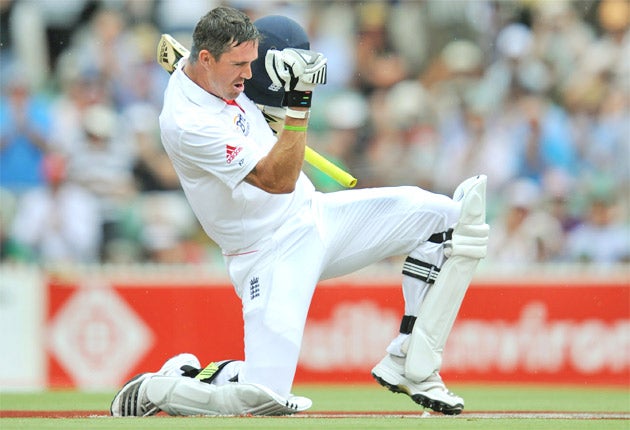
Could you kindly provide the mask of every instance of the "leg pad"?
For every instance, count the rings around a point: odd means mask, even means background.
[[[454,200],[463,202],[460,217],[454,228],[450,249],[450,256],[442,266],[434,284],[428,292],[418,311],[418,318],[408,339],[407,357],[405,361],[405,376],[415,382],[423,381],[441,368],[443,349],[478,263],[486,254],[487,241],[489,228],[485,222],[486,178],[483,174],[464,181],[455,191]]]
[[[276,415],[288,415],[308,409],[312,404],[310,399],[295,396],[285,399],[265,387],[255,384],[232,383],[219,386],[208,384],[196,379],[181,377],[172,377],[156,375],[147,382],[147,396],[151,402],[170,415],[179,415],[183,416],[200,415],[222,416],[261,415],[271,416]]]

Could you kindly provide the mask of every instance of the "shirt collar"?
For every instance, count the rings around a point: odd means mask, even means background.
[[[183,68],[185,61],[181,61],[176,71],[174,72],[175,78],[179,80],[182,89],[185,96],[194,103],[198,105],[210,109],[212,113],[219,113],[226,105],[225,101],[207,92],[194,82],[184,73]]]

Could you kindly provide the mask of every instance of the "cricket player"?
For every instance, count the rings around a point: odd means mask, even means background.
[[[439,374],[443,347],[477,263],[486,253],[488,227],[485,221],[485,175],[464,180],[452,198],[411,186],[351,190],[320,194],[302,171],[311,102],[317,86],[326,82],[326,56],[310,50],[307,35],[297,23],[285,17],[269,16],[252,23],[246,15],[229,7],[217,7],[201,18],[195,28],[190,56],[179,64],[167,86],[160,122],[162,142],[177,172],[188,200],[206,233],[222,248],[229,276],[242,303],[245,348],[243,361],[222,360],[203,368],[195,356],[183,353],[167,361],[159,371],[141,374],[127,382],[111,403],[113,416],[147,416],[162,411],[172,415],[287,415],[309,409],[311,400],[291,393],[310,301],[318,281],[344,275],[391,256],[406,256],[401,286],[406,305],[399,332],[387,347],[386,355],[371,371],[376,380],[391,391],[407,393],[417,404],[449,415],[462,412],[464,400],[447,389]],[[277,136],[264,117],[280,118]]]

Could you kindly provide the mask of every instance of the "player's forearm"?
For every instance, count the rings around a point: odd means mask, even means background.
[[[306,129],[309,119],[300,119],[287,117],[285,121],[285,127],[280,134],[278,140],[267,156],[261,159],[255,168],[246,178],[248,182],[270,193],[278,194],[291,193],[294,189],[303,165],[306,140]]]

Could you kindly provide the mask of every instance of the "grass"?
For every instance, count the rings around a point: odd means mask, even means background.
[[[262,429],[271,430],[294,429],[306,430],[349,429],[355,430],[374,429],[397,429],[466,430],[522,430],[526,429],[557,430],[592,430],[596,429],[617,430],[627,430],[630,424],[626,421],[618,420],[595,421],[589,420],[525,419],[521,420],[507,419],[494,420],[490,419],[476,420],[452,419],[447,421],[412,419],[362,418],[307,418],[303,419],[291,418],[212,418],[206,417],[165,419],[152,417],[140,419],[121,418],[113,419],[47,419],[5,419],[1,420],[3,430],[28,429],[77,430],[81,429],[98,430],[126,429],[141,430],[216,429]]]
[[[425,428],[433,430],[455,429],[459,430],[504,429],[514,430],[531,429],[555,430],[560,429],[585,430],[606,429],[630,430],[630,392],[627,388],[490,385],[463,385],[451,387],[466,399],[466,411],[474,414],[469,416],[449,417],[432,414],[427,419],[402,414],[409,411],[421,413],[420,409],[406,396],[392,394],[374,384],[349,386],[303,385],[295,387],[294,393],[312,398],[315,406],[308,412],[314,415],[325,412],[374,412],[375,415],[344,418],[310,417],[250,417],[242,418],[214,417],[190,417],[110,418],[106,417],[72,418],[0,418],[0,430],[27,429],[80,430],[87,429],[131,429],[135,430],[224,429],[386,429]],[[40,393],[0,393],[0,410],[21,410],[62,411],[69,410],[106,411],[114,393],[88,393],[72,391],[52,391]],[[574,417],[556,418],[513,418],[501,417],[485,418],[473,413],[484,411],[535,411],[588,413],[613,413],[628,414],[627,419],[578,419]],[[389,416],[377,416],[384,411]]]

